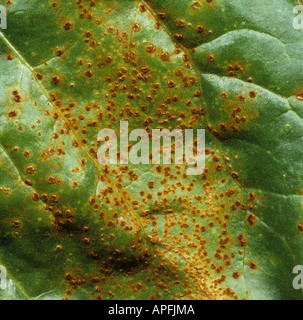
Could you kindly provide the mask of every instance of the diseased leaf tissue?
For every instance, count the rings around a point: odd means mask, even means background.
[[[151,0],[147,1],[127,0],[10,0],[0,2],[8,11],[7,30],[1,30],[0,53],[0,264],[6,268],[14,290],[0,292],[2,299],[292,299],[302,299],[302,291],[292,287],[294,265],[303,264],[303,216],[302,212],[303,176],[303,59],[303,29],[293,29],[293,8],[299,3],[291,0]],[[185,165],[119,165],[103,166],[96,160],[98,132],[104,128],[118,129],[120,120],[129,121],[129,131],[140,127],[150,132],[153,128],[207,128],[206,145],[206,168],[201,176],[186,176]]]

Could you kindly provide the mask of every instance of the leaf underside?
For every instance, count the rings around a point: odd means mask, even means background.
[[[294,30],[293,24],[295,0],[214,0],[210,1],[174,0],[94,0],[13,1],[1,2],[8,10],[8,28],[0,33],[0,263],[6,267],[10,281],[8,290],[0,292],[1,299],[302,299],[302,292],[292,288],[293,267],[303,262],[302,214],[303,174],[303,59],[303,30]],[[119,130],[120,120],[129,120],[129,131],[140,127],[150,131],[156,128],[207,128],[206,143],[206,170],[201,176],[186,176],[185,165],[117,165],[103,166],[96,160],[98,132],[105,127]]]

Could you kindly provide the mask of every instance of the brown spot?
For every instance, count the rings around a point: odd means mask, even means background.
[[[175,83],[174,82],[170,80],[168,83],[168,87],[172,88],[175,87]]]
[[[165,13],[161,12],[159,14],[158,12],[158,17],[163,20],[167,17],[166,16]]]
[[[9,113],[9,117],[14,117],[18,114],[17,113],[16,111],[12,111]]]
[[[297,97],[298,100],[303,100],[303,91],[302,93],[298,93],[296,97]]]
[[[59,75],[58,77],[57,75],[52,77],[52,82],[57,85],[60,81]]]
[[[155,182],[152,181],[148,182],[148,187],[151,189],[155,188],[154,187],[154,183]]]
[[[47,201],[48,200],[48,196],[45,194],[44,193],[41,197],[41,198],[43,201]]]
[[[21,103],[21,99],[22,100],[20,95],[19,94],[17,90],[15,90],[11,93],[14,95],[14,100],[19,103],[20,101]]]
[[[222,165],[220,164],[219,163],[216,167],[217,171],[221,171],[222,169]]]
[[[256,225],[256,216],[254,214],[250,214],[247,219],[247,220],[249,224],[249,225],[254,226]]]
[[[33,201],[39,201],[40,198],[38,194],[36,193],[34,193],[32,197]]]
[[[300,232],[303,232],[303,225],[301,224],[300,223],[297,227]]]
[[[65,278],[67,280],[71,280],[72,276],[70,273],[66,273]]]
[[[150,53],[152,53],[156,51],[156,46],[152,44],[151,43],[148,47],[147,45],[146,51]]]
[[[141,28],[139,24],[137,23],[135,23],[133,27],[133,29],[135,32],[139,32]]]
[[[185,37],[181,34],[175,33],[177,34],[174,34],[175,39],[177,40],[181,40]]]
[[[69,21],[67,21],[64,26],[65,31],[66,30],[70,30],[72,26],[72,23]]]
[[[90,244],[90,240],[88,238],[84,238],[83,241],[86,245],[89,245]]]
[[[19,220],[15,220],[14,222],[13,220],[12,226],[15,228],[19,228],[20,226],[20,221]]]
[[[231,175],[233,178],[237,179],[239,176],[240,175],[236,172],[232,172]]]
[[[160,58],[164,61],[169,61],[170,60],[170,56],[168,52],[165,52],[161,54]]]
[[[56,181],[54,176],[49,176],[47,180],[48,183],[50,184],[54,184]]]
[[[215,62],[215,60],[214,55],[209,55],[207,59],[208,59],[209,62]]]
[[[59,49],[56,51],[56,55],[58,56],[62,56],[64,52],[63,50]]]
[[[147,11],[145,10],[147,10],[145,5],[143,4],[140,5],[140,10],[142,13]]]
[[[26,169],[26,170],[29,174],[33,174],[35,171],[35,167],[31,166],[28,166]]]
[[[250,98],[255,98],[257,94],[255,91],[250,91],[249,94]]]
[[[73,182],[71,184],[73,188],[76,188],[78,185],[79,184],[75,181],[71,181]]]
[[[86,76],[88,77],[92,77],[93,75],[93,71],[91,70],[87,70],[85,73]]]
[[[176,27],[181,28],[185,27],[186,24],[184,20],[182,19],[178,19],[176,22]]]
[[[30,186],[32,185],[32,184],[31,180],[27,179],[26,180],[25,178],[24,183]]]
[[[204,27],[202,25],[198,25],[197,27],[197,31],[200,33],[202,33],[204,31]]]
[[[249,201],[253,201],[256,197],[256,193],[255,195],[252,191],[249,195]]]

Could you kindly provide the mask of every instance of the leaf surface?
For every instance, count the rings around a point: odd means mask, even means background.
[[[302,293],[292,288],[293,267],[302,263],[302,215],[303,165],[303,90],[302,31],[293,29],[293,1],[236,0],[196,1],[189,0],[111,1],[26,1],[16,0],[6,4],[8,12],[8,30],[1,30],[0,125],[0,263],[6,267],[10,281],[9,292],[0,292],[1,299],[211,299],[302,299]],[[186,176],[185,165],[120,165],[102,166],[96,158],[98,148],[97,135],[103,127],[119,130],[120,120],[129,120],[129,131],[140,128],[150,131],[156,128],[207,128],[206,145],[206,170],[201,176]]]

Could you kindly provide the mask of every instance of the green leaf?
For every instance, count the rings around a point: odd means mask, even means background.
[[[0,299],[302,299],[302,292],[292,287],[294,265],[303,264],[302,212],[303,176],[303,75],[302,71],[303,30],[293,29],[295,0],[228,0],[197,1],[187,0],[155,0],[145,1],[123,0],[77,1],[73,0],[29,1],[13,0],[5,3],[8,13],[8,29],[1,31],[0,52],[0,263],[7,269],[10,291],[0,291]],[[206,170],[201,176],[186,176],[185,165],[121,165],[103,166],[96,160],[98,132],[104,128],[119,129],[120,120],[129,120],[129,129],[182,128],[207,128],[206,145]]]

